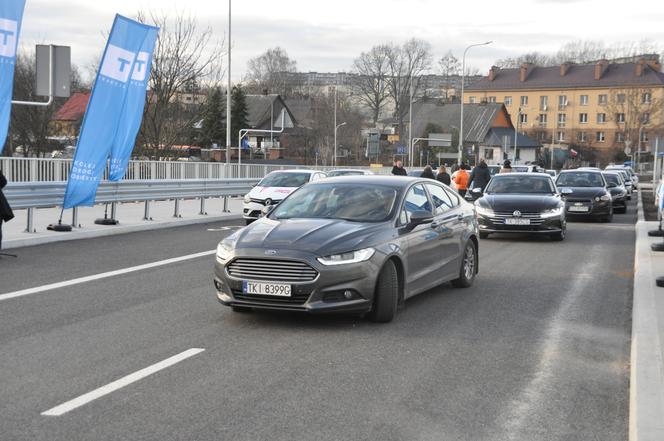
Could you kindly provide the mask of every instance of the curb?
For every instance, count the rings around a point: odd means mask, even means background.
[[[52,243],[86,239],[111,236],[130,233],[154,230],[225,221],[242,220],[242,214],[234,215],[212,216],[204,218],[183,219],[168,221],[153,221],[142,224],[109,226],[105,228],[84,231],[84,229],[75,228],[72,232],[67,233],[51,234],[43,236],[4,240],[2,244],[3,250],[47,244]]]
[[[654,222],[644,222],[641,192],[639,192],[638,208],[639,212],[639,219],[636,225],[635,269],[633,298],[630,383],[629,441],[664,441],[664,363],[659,328],[656,287],[653,272],[653,255],[650,249],[651,240],[646,233]]]

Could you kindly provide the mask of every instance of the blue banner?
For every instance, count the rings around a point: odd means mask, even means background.
[[[19,37],[25,4],[25,0],[0,0],[0,154],[2,151],[7,135],[10,120],[11,110],[11,104],[13,89],[14,70]]]
[[[123,177],[133,150],[138,132],[141,126],[153,54],[158,34],[158,28],[151,28],[135,61],[132,71],[124,107],[121,113],[121,117],[117,132],[112,146],[110,164],[109,181],[119,181]]]
[[[81,205],[92,206],[95,200],[96,191],[104,170],[121,122],[125,123],[122,113],[124,109],[132,74],[140,52],[154,28],[150,26],[116,15],[100,65],[82,125],[66,190],[63,207],[68,208]]]

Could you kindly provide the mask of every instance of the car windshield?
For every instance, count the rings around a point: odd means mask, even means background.
[[[341,184],[321,183],[304,187],[294,193],[286,199],[271,213],[270,218],[275,219],[308,218],[331,219],[339,219],[356,222],[380,222],[389,219],[398,192],[393,188],[382,186],[363,186],[359,184]]]
[[[258,186],[263,187],[300,187],[309,181],[310,177],[310,173],[284,172],[276,172],[268,175],[262,180],[259,182]]]
[[[496,175],[490,182],[484,193],[491,194],[547,194],[554,193],[554,189],[550,177],[541,175],[515,176],[503,175]]]
[[[608,184],[609,183],[615,184],[617,185],[621,185],[621,182],[619,176],[615,174],[610,174],[606,173],[608,174],[604,174],[604,177]]]
[[[327,173],[327,177],[346,176],[361,175],[365,174],[361,171],[357,170],[334,170],[336,171],[331,171]]]
[[[558,186],[581,187],[602,187],[605,185],[600,173],[579,171],[580,172],[572,172],[562,173],[558,178],[556,183]]]

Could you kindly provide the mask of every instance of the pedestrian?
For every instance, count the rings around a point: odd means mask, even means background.
[[[470,175],[469,179],[470,185],[468,186],[472,189],[480,188],[482,193],[483,193],[491,178],[491,174],[489,169],[484,159],[481,159],[478,166],[474,168]]]
[[[445,166],[441,165],[437,174],[436,179],[440,182],[446,185],[451,185],[451,178],[449,174],[448,174]]]
[[[511,161],[507,159],[506,159],[503,164],[502,168],[501,168],[499,173],[508,173],[513,171],[511,165]]]
[[[461,164],[458,171],[454,173],[457,175],[453,178],[457,188],[458,193],[463,197],[465,197],[467,191],[469,180],[469,175],[466,169],[466,164]]]
[[[420,176],[422,178],[436,179],[436,176],[434,175],[432,167],[429,165],[427,165],[424,169]]]
[[[3,193],[2,189],[7,185],[7,180],[0,169],[0,251],[2,248],[2,225],[3,221],[7,222],[14,218],[13,212],[6,198]]]
[[[407,171],[403,168],[402,161],[400,160],[395,160],[393,164],[392,175],[403,176],[407,176]]]

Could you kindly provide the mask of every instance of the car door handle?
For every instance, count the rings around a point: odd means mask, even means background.
[[[458,214],[457,216],[457,220],[461,221],[462,220],[463,220],[465,216],[463,215],[465,214]]]
[[[443,224],[439,222],[433,222],[430,224],[432,229],[434,229],[438,228]]]

